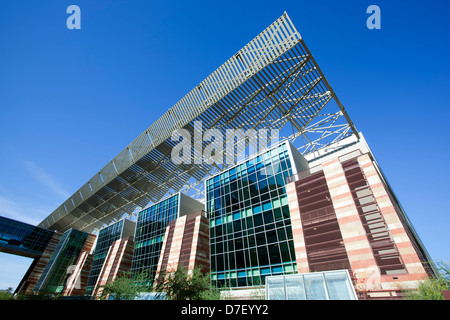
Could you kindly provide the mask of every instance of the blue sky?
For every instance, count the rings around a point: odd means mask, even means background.
[[[450,82],[449,58],[450,2],[445,0],[425,1],[287,1],[99,1],[75,0],[33,1],[1,0],[0,8],[0,215],[35,224],[42,220],[105,165],[170,107],[260,32],[286,11],[297,28],[358,129],[365,137],[423,242],[434,259],[450,262],[448,230],[450,225],[447,202],[449,174],[448,168],[449,146],[448,120],[450,111],[447,95]],[[32,260],[0,253],[0,288],[17,286]],[[366,27],[367,7],[376,3],[381,9],[381,30],[370,30]],[[67,8],[72,3],[81,8],[81,30],[70,30],[66,28]]]

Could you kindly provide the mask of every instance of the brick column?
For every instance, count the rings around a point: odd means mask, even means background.
[[[286,184],[286,189],[288,201],[293,236],[296,259],[297,267],[297,271],[300,273],[307,273],[310,271],[308,262],[303,231],[299,208],[298,205],[298,201],[296,189],[294,181],[290,183]]]
[[[181,251],[181,247],[186,221],[187,216],[184,216],[177,219],[175,224],[172,242],[169,249],[170,251],[167,264],[167,272],[173,272],[177,270],[178,265]]]
[[[409,280],[416,280],[427,277],[426,272],[419,258],[399,217],[384,185],[373,163],[368,154],[366,154],[359,157],[358,161],[363,171],[367,181],[370,187],[390,232],[408,273],[416,276],[408,276]]]
[[[93,291],[93,296],[101,296],[105,285],[109,282],[113,281],[124,272],[128,272],[131,268],[131,264],[134,247],[134,242],[131,236],[123,239],[119,239],[113,242],[109,248],[99,275]]]
[[[190,248],[189,265],[188,270],[192,270],[196,267],[197,249],[199,244],[200,224],[202,216],[200,215],[195,218],[194,232],[193,230],[191,249]]]
[[[361,221],[349,187],[341,164],[337,158],[322,164],[322,166],[329,190],[331,198],[338,222],[351,267],[360,283],[365,283],[366,289],[379,289],[379,283],[368,283],[368,279],[380,278],[380,273],[364,228]]]

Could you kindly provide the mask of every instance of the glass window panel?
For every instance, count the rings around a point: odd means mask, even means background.
[[[269,250],[269,254],[270,260],[272,264],[276,264],[281,263],[281,259],[279,250],[279,246],[277,244],[273,244],[268,246]]]
[[[261,201],[262,202],[269,200],[270,200],[270,195],[269,193],[265,193],[260,195]]]
[[[243,249],[243,243],[242,238],[238,238],[234,240],[235,242],[235,249],[238,250]]]
[[[218,254],[223,253],[223,242],[220,242],[216,244],[216,251]]]
[[[269,223],[271,224],[266,224],[265,227],[266,231],[269,231],[275,228],[275,223]]]
[[[282,207],[283,217],[285,218],[289,218],[290,216],[289,208],[287,204],[286,206],[284,206]]]
[[[247,227],[249,228],[253,228],[254,226],[253,222],[253,218],[252,217],[248,217],[247,219],[246,217]]]
[[[269,188],[272,190],[276,188],[276,181],[274,176],[270,176],[269,178],[268,176],[268,180]]]
[[[249,235],[248,237],[248,241],[249,247],[257,246],[256,245],[256,240],[254,235]]]
[[[265,245],[266,243],[266,238],[264,233],[259,233],[257,234],[256,235],[256,241],[258,246],[261,245]]]
[[[259,190],[261,190],[263,192],[264,192],[263,190],[268,189],[268,183],[266,179],[264,178],[260,180],[258,184]]]
[[[262,246],[257,248],[258,252],[258,256],[259,262],[261,266],[267,265],[269,264],[269,260],[266,246]]]
[[[256,214],[258,215],[254,215],[254,226],[256,227],[258,226],[262,226],[263,224],[263,219],[261,214]]]
[[[291,225],[286,225],[286,231],[287,237],[288,239],[292,239],[293,238]]]
[[[236,268],[239,269],[245,268],[244,252],[241,249],[240,251],[236,251]]]
[[[268,299],[271,300],[286,300],[284,286],[284,282],[283,278],[279,277],[281,278],[268,278],[267,280],[268,292]]]
[[[265,212],[264,213],[264,220],[266,224],[268,224],[272,222],[274,222],[274,216],[272,210],[270,210]]]
[[[307,300],[327,300],[327,295],[325,287],[324,279],[323,274],[305,274],[304,277],[304,281],[306,292],[306,296]]]
[[[303,279],[303,278],[300,274],[300,276],[293,276],[287,277],[285,278],[286,294],[286,299],[289,300],[304,300],[306,299],[304,286]]]
[[[263,203],[262,207],[263,211],[266,211],[272,209],[272,204],[269,200],[269,202]]]
[[[274,210],[275,220],[278,221],[282,219],[283,219],[281,208],[277,208],[275,209]]]
[[[277,237],[276,231],[275,230],[271,230],[266,233],[267,237],[267,243],[276,243],[278,242]]]
[[[277,187],[284,186],[284,178],[282,174],[280,173],[276,175],[276,184],[279,186]]]
[[[228,249],[229,251],[233,251],[234,249],[234,242],[233,240],[229,240],[228,243]]]
[[[257,249],[255,248],[251,248],[250,251],[251,266],[254,267],[258,266],[257,253]]]
[[[262,268],[261,271],[261,275],[266,275],[266,276],[271,274],[271,269],[269,268]]]
[[[349,287],[348,282],[347,275],[343,272],[334,272],[332,273],[325,273],[325,278],[329,296],[329,299],[334,300],[348,300],[353,299],[353,294]]]
[[[223,255],[218,255],[217,258],[216,263],[216,267],[217,271],[224,271],[224,266]]]
[[[277,229],[277,232],[279,241],[283,241],[287,239],[285,230],[284,228],[281,228]]]
[[[254,184],[257,183],[257,178],[256,173],[253,173],[248,175],[248,179],[250,184]]]
[[[241,220],[236,220],[232,222],[234,223],[233,224],[234,232],[238,232],[241,231]],[[230,224],[231,226],[231,223]]]
[[[264,226],[258,226],[260,227],[255,227],[255,233],[265,232],[264,231]]]
[[[229,268],[232,269],[236,269],[236,265],[235,256],[234,252],[230,252],[229,254],[228,252],[228,256]]]

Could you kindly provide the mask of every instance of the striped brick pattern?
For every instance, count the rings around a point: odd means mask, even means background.
[[[45,267],[48,263],[54,251],[62,236],[63,233],[55,232],[52,238],[35,266],[29,276],[24,285],[21,289],[21,292],[28,294],[32,293],[32,291],[38,280],[42,274]]]
[[[408,273],[407,275],[398,275],[396,283],[400,281],[409,283],[409,285],[414,287],[417,280],[423,279],[427,277],[426,272],[416,251],[410,239],[390,197],[373,163],[368,154],[359,157],[358,161],[375,198],[394,241],[406,268]],[[382,278],[383,288],[389,288],[393,286],[392,277],[387,276]]]
[[[89,234],[81,251],[90,252],[92,251],[94,244],[96,240],[97,236],[92,234]]]
[[[162,247],[157,270],[157,274],[167,272],[173,272],[177,270],[180,265],[189,270],[199,267],[209,271],[209,224],[207,219],[201,215],[201,212],[196,212],[182,217],[170,222],[166,230],[165,236]]]
[[[161,250],[160,257],[158,261],[157,271],[157,275],[161,272],[162,268],[162,265],[167,266],[170,253],[170,248],[172,244],[173,234],[174,230],[173,226],[174,222],[172,220],[166,228],[166,230]]]
[[[207,219],[201,215],[195,217],[195,225],[193,233],[190,255],[189,264],[189,269],[191,270],[198,266],[202,266],[205,272],[209,272],[210,258],[209,252],[210,248],[209,243],[209,224]]]
[[[170,249],[166,270],[168,272],[173,272],[177,270],[180,259],[182,244],[186,223],[187,216],[183,216],[175,220],[175,224],[174,229],[171,245],[168,249]]]
[[[113,242],[108,250],[103,266],[101,270],[93,291],[93,296],[99,296],[102,294],[104,286],[108,283],[113,281],[120,275],[130,271],[132,262],[134,247],[134,242],[132,237],[125,237],[127,238],[119,239]]]
[[[367,289],[380,289],[378,282],[368,283],[368,279],[380,278],[379,270],[364,228],[362,224],[341,164],[338,158],[337,158],[322,164],[323,171],[326,179],[333,205],[339,225],[342,236],[352,270],[356,273],[359,281],[365,283]]]
[[[296,256],[297,270],[300,273],[306,273],[310,271],[309,268],[306,249],[305,242],[302,225],[296,189],[295,182],[291,182],[286,185],[286,190],[288,201],[293,237],[295,253]]]

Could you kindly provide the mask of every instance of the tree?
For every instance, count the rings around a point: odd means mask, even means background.
[[[10,287],[7,289],[0,290],[0,300],[11,300],[13,297],[13,288]]]
[[[117,277],[112,281],[107,283],[103,288],[102,295],[101,293],[100,299],[106,299],[112,296],[114,300],[133,300],[142,292],[151,292],[152,288],[153,280],[148,280],[150,279],[148,271],[144,271],[139,274],[133,275],[129,272],[123,274]]]
[[[405,293],[409,300],[444,300],[444,297],[442,293],[443,290],[450,290],[450,266],[442,262],[437,262],[437,268],[440,273],[436,276],[423,281],[419,284],[417,291]]]
[[[60,296],[61,295],[47,290],[40,290],[36,292],[34,292],[34,291],[30,293],[22,293],[24,292],[19,293],[14,296],[14,299],[19,300],[58,300]]]
[[[133,300],[142,292],[147,292],[166,293],[165,298],[171,300],[220,300],[220,291],[210,286],[210,274],[202,272],[199,268],[187,271],[183,266],[178,266],[177,270],[173,272],[162,272],[157,274],[155,282],[148,272],[143,272],[135,276],[131,276],[130,273],[126,273],[105,285],[100,299],[106,299],[111,296],[116,300]]]
[[[160,292],[166,292],[166,299],[175,300],[220,300],[220,293],[216,288],[211,288],[210,281],[210,273],[203,273],[199,267],[192,270],[188,270],[180,265],[175,272],[160,273],[157,278],[157,282],[155,287],[155,291]]]

